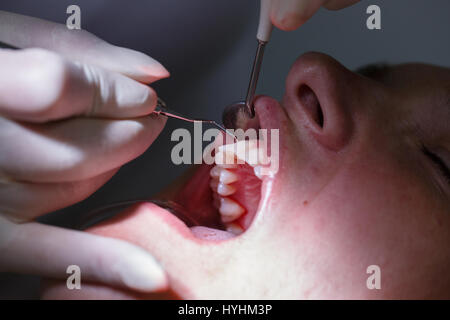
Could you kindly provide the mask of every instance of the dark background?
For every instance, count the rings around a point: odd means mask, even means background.
[[[0,9],[64,23],[67,17],[66,8],[73,3],[81,6],[81,27],[112,43],[144,52],[161,62],[172,74],[170,79],[163,80],[153,86],[170,107],[191,116],[219,120],[224,106],[245,97],[251,65],[256,45],[255,37],[257,24],[259,1],[254,0],[34,0],[1,0]],[[320,51],[332,56],[351,69],[373,62],[401,63],[415,61],[450,66],[450,43],[449,39],[450,21],[450,0],[379,0],[363,1],[349,8],[335,12],[321,9],[315,16],[297,31],[289,32],[274,31],[266,52],[261,76],[257,92],[270,95],[280,99],[284,91],[284,80],[292,64],[299,55],[308,51]],[[170,158],[170,152],[175,143],[170,141],[170,133],[177,127],[191,128],[188,124],[170,119],[162,134],[144,155],[124,166],[115,177],[91,197],[81,203],[48,215],[41,220],[45,222],[70,227],[87,212],[102,205],[122,200],[149,197],[182,173],[185,167],[173,165]],[[34,298],[38,296],[39,281],[37,277],[9,275],[0,275],[0,298]],[[373,3],[381,7],[382,30],[367,30],[366,25],[366,8]]]

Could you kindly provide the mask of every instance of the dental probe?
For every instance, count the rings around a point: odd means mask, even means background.
[[[182,120],[187,122],[196,123],[196,122],[201,123],[208,123],[213,125],[220,129],[220,130],[233,137],[234,140],[237,141],[237,137],[227,129],[219,124],[215,121],[214,120],[198,119],[193,119],[186,117],[175,111],[168,109],[165,102],[162,99],[158,98],[157,103],[157,105],[152,113],[152,114],[163,115],[168,117]]]
[[[256,38],[257,38],[258,44],[254,60],[245,101],[234,103],[226,107],[223,116],[223,123],[228,128],[235,128],[239,127],[237,124],[239,116],[244,116],[243,111],[247,112],[246,113],[245,117],[254,118],[255,114],[253,103],[259,75],[261,69],[265,46],[269,41],[273,27],[270,18],[270,8],[271,0],[261,0],[261,4],[259,22]]]

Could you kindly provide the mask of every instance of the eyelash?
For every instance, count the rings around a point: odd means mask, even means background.
[[[432,152],[426,147],[422,145],[422,152],[432,161],[434,165],[442,174],[445,178],[448,185],[449,184],[450,186],[450,171],[445,163],[439,156]]]

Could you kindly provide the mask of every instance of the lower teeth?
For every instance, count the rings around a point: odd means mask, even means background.
[[[219,183],[217,187],[217,193],[222,196],[228,196],[234,194],[236,190],[233,186],[227,184],[221,183]]]
[[[245,209],[236,202],[234,200],[227,198],[221,198],[220,201],[220,206],[219,210],[221,214],[222,220],[225,223],[233,221],[239,218],[245,211]]]
[[[239,235],[243,233],[244,232],[243,228],[238,225],[239,224],[232,223],[227,226],[227,231],[236,235]]]

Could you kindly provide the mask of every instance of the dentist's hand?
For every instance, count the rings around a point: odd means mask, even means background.
[[[69,265],[79,265],[83,279],[143,291],[157,290],[167,286],[166,275],[156,261],[142,249],[123,241],[103,238],[82,232],[62,229],[33,222],[40,215],[78,202],[86,198],[111,178],[120,166],[142,154],[159,134],[165,123],[165,119],[149,116],[156,104],[157,94],[144,83],[150,83],[170,75],[163,66],[145,54],[111,45],[85,31],[68,30],[65,26],[37,19],[0,11],[0,41],[25,50],[0,49],[0,271],[26,273],[63,278],[67,277],[66,270]]]
[[[344,8],[356,3],[360,0],[272,0],[271,7],[271,13],[272,23],[281,30],[290,31],[295,30],[309,20],[321,6],[331,10],[336,10]]]

